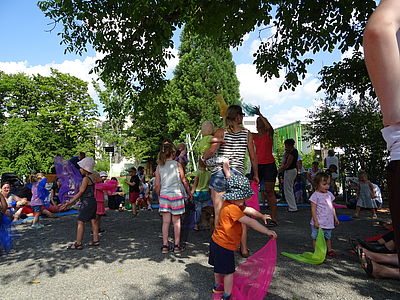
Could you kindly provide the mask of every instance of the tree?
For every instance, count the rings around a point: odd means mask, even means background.
[[[94,154],[95,123],[97,114],[97,106],[89,96],[87,90],[87,83],[75,77],[52,70],[51,75],[47,77],[39,75],[29,76],[22,74],[8,75],[0,71],[0,115],[2,123],[0,130],[0,169],[12,171],[22,175],[28,172],[49,172],[53,164],[52,159],[57,155],[68,157],[75,155],[79,150]]]
[[[362,169],[366,170],[371,180],[381,185],[384,180],[384,169],[387,156],[386,145],[380,132],[382,125],[382,119],[377,102],[370,98],[361,101],[350,98],[347,101],[341,100],[340,103],[328,101],[319,106],[315,112],[310,113],[311,122],[307,131],[312,141],[316,143],[320,143],[326,147],[339,147],[345,152],[341,157],[341,170],[348,176],[357,176],[358,171]]]
[[[109,0],[97,1],[75,0],[47,0],[38,2],[40,9],[56,23],[62,23],[61,42],[66,44],[66,51],[80,53],[86,51],[87,44],[91,44],[95,50],[106,54],[104,58],[98,61],[94,70],[114,85],[132,85],[145,96],[147,91],[161,86],[165,72],[166,60],[172,56],[169,50],[173,45],[172,37],[175,29],[185,24],[190,31],[208,37],[217,45],[238,46],[243,42],[243,36],[257,26],[261,27],[260,36],[270,27],[274,27],[276,31],[264,39],[255,55],[255,62],[258,72],[266,78],[278,77],[281,69],[286,71],[283,89],[294,88],[301,82],[307,72],[307,66],[314,62],[309,53],[315,54],[320,51],[333,51],[337,49],[343,53],[351,48],[355,50],[355,60],[359,56],[363,30],[370,14],[376,6],[376,1],[372,0],[361,1],[353,0],[287,0],[209,1],[200,0],[147,1]],[[330,70],[337,74],[342,71],[343,64],[327,68],[322,76]],[[141,99],[149,99],[145,97],[139,97],[137,103]],[[340,85],[335,82],[334,86]]]
[[[180,60],[174,72],[174,78],[169,83],[168,93],[166,95],[169,100],[168,119],[168,131],[175,140],[184,141],[187,133],[191,134],[194,138],[198,132],[203,121],[209,120],[213,121],[216,126],[221,126],[222,124],[218,106],[215,98],[217,94],[221,94],[228,105],[240,103],[239,82],[236,76],[236,70],[234,62],[232,60],[232,55],[228,48],[221,46],[216,46],[208,39],[191,32],[185,28],[182,32],[179,53]]]

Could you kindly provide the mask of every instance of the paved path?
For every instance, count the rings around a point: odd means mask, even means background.
[[[74,240],[76,216],[64,216],[57,219],[46,219],[42,222],[47,226],[39,230],[30,229],[28,224],[16,225],[22,235],[9,255],[0,256],[0,299],[207,299],[211,299],[210,288],[213,282],[212,268],[207,264],[207,255],[209,232],[190,232],[188,250],[179,255],[170,254],[162,255],[160,251],[161,239],[161,219],[156,212],[143,211],[138,217],[133,217],[130,212],[109,211],[107,217],[103,218],[103,226],[107,231],[102,238],[100,247],[86,248],[81,251],[65,251],[67,243]],[[273,281],[266,299],[394,299],[400,299],[400,282],[391,280],[370,280],[360,267],[355,255],[351,254],[347,240],[350,236],[365,237],[383,233],[384,229],[366,218],[361,218],[350,222],[344,222],[337,228],[333,242],[334,247],[340,255],[340,259],[330,260],[319,266],[310,265],[294,261],[286,257],[279,255]],[[310,250],[309,208],[303,208],[297,213],[287,213],[284,207],[280,207],[278,212],[280,217],[280,226],[276,228],[278,235],[278,250],[293,253],[300,253]],[[253,251],[261,248],[268,239],[257,232],[249,231],[249,246]],[[338,213],[350,215],[353,211],[339,208]],[[89,229],[84,235],[86,242],[90,240]],[[239,264],[244,259],[237,257]]]

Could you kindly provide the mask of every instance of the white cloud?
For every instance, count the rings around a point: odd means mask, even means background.
[[[287,101],[293,101],[307,99],[313,99],[319,97],[316,91],[319,85],[319,81],[312,74],[308,74],[303,82],[303,85],[298,86],[295,91],[289,90],[284,90],[279,93],[279,88],[284,80],[284,72],[280,72],[280,78],[276,78],[268,79],[266,83],[263,77],[257,74],[255,65],[250,64],[239,64],[236,69],[238,78],[240,82],[240,92],[241,96],[246,103],[263,106],[266,106],[274,104],[281,104]]]
[[[307,117],[309,113],[308,111],[313,108],[312,107],[308,108],[306,108],[298,106],[294,106],[288,110],[282,110],[275,114],[270,118],[271,125],[275,128],[292,123],[292,122],[299,121],[305,122],[309,120],[308,119]]]

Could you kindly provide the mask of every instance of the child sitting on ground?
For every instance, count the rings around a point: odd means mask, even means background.
[[[235,265],[234,252],[240,244],[242,232],[242,224],[246,224],[254,229],[275,239],[277,236],[275,232],[268,229],[255,220],[245,215],[246,214],[263,219],[264,223],[267,223],[268,216],[260,213],[252,208],[244,206],[245,201],[251,198],[254,193],[251,188],[248,180],[242,175],[238,175],[230,176],[229,171],[227,175],[227,192],[221,196],[225,200],[220,213],[219,219],[211,239],[210,248],[209,264],[214,265],[214,273],[215,281],[213,291],[215,293],[223,293],[222,299],[230,299],[233,285],[233,274],[235,270]]]
[[[330,176],[325,173],[318,173],[314,179],[314,186],[316,187],[316,191],[312,194],[309,200],[311,204],[311,210],[312,216],[310,224],[311,224],[311,236],[313,240],[313,246],[315,250],[315,248],[318,231],[320,227],[323,231],[327,246],[327,255],[334,258],[337,258],[337,254],[332,250],[331,239],[333,230],[339,223],[335,210],[333,206],[333,202],[335,198],[333,194],[329,191],[330,183]]]
[[[203,121],[201,128],[201,132],[203,136],[201,140],[199,142],[200,153],[204,154],[210,147],[212,143],[220,143],[222,144],[226,142],[222,139],[213,137],[214,131],[214,124],[210,121],[205,121],[204,123]],[[226,158],[219,156],[215,153],[213,156],[206,160],[203,159],[203,156],[201,156],[201,159],[206,166],[209,167],[215,166],[221,164],[225,161],[226,161]]]

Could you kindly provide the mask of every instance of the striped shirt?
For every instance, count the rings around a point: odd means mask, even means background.
[[[247,129],[242,129],[241,131],[234,133],[229,133],[225,131],[224,134],[224,139],[227,143],[223,145],[221,144],[218,151],[218,156],[224,157],[229,159],[229,163],[230,167],[243,174],[245,174],[245,169],[244,165],[245,157],[246,152],[248,143],[248,135],[249,133]],[[222,169],[222,165],[218,165],[212,170],[212,174],[216,173]]]

